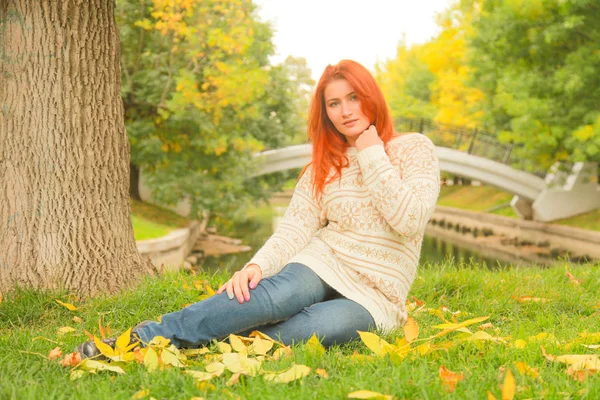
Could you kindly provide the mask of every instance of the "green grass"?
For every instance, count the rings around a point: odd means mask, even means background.
[[[176,229],[188,226],[190,221],[172,212],[156,206],[130,199],[131,209],[131,215],[134,232],[136,240],[142,240],[156,238],[163,236]]]
[[[32,353],[46,354],[56,345],[40,337],[56,341],[66,352],[85,339],[82,329],[98,334],[98,317],[109,323],[116,334],[142,320],[155,318],[196,300],[199,292],[183,288],[197,279],[208,279],[214,287],[227,278],[224,272],[211,276],[190,276],[178,272],[147,279],[135,290],[81,302],[71,298],[65,293],[45,293],[21,291],[6,295],[0,306],[0,399],[128,399],[142,388],[150,390],[150,396],[159,399],[189,399],[194,396],[216,399],[227,398],[220,390],[226,389],[243,399],[343,399],[354,390],[365,389],[393,395],[397,398],[442,399],[450,398],[473,399],[486,398],[488,390],[501,399],[502,368],[510,368],[515,376],[518,389],[517,399],[596,398],[600,397],[600,374],[591,375],[583,382],[577,382],[567,375],[565,366],[547,361],[540,350],[542,344],[550,354],[585,353],[600,353],[577,344],[568,348],[565,344],[580,337],[581,332],[600,332],[600,281],[599,266],[572,266],[569,271],[584,283],[577,286],[569,282],[563,265],[545,269],[529,268],[511,268],[493,271],[470,265],[456,265],[449,261],[440,265],[428,266],[420,270],[410,294],[426,303],[421,311],[411,313],[420,326],[420,337],[428,337],[440,331],[432,327],[443,322],[438,316],[425,310],[447,308],[443,315],[451,321],[453,311],[457,321],[487,315],[494,328],[487,331],[511,343],[520,338],[528,342],[523,350],[506,344],[458,342],[456,333],[434,340],[435,345],[450,341],[456,344],[446,351],[436,351],[423,356],[409,357],[398,363],[384,357],[360,362],[350,357],[355,350],[362,354],[372,354],[361,342],[330,349],[320,358],[300,345],[294,347],[293,362],[328,371],[329,379],[323,379],[312,373],[301,381],[287,384],[269,384],[260,377],[244,378],[234,387],[224,386],[229,375],[212,379],[216,392],[203,392],[197,388],[193,378],[173,369],[149,373],[139,364],[126,365],[126,375],[117,376],[110,373],[88,374],[75,381],[69,381],[69,370]],[[437,372],[442,365],[455,372],[464,372],[465,378],[453,393],[446,393]],[[519,360],[539,370],[541,379],[535,380],[519,374],[514,365]],[[514,299],[520,296],[535,296],[549,299],[548,303],[520,303]],[[54,302],[56,298],[74,303],[80,309],[72,312]],[[77,333],[60,337],[56,331],[63,326],[76,327]],[[274,369],[282,369],[293,361],[283,360],[270,365]],[[389,342],[403,336],[402,332],[383,335]],[[529,337],[546,332],[550,337],[537,342]],[[600,335],[586,341],[592,345],[600,342]],[[84,322],[73,323],[73,316],[79,316]]]
[[[507,217],[518,218],[516,214],[509,205],[505,207],[500,208],[490,211],[494,208],[510,202],[513,195],[491,186],[482,185],[484,186],[442,186],[439,199],[437,204],[452,207],[474,211],[489,212],[493,214],[507,216]],[[569,226],[592,230],[600,231],[600,208],[586,213],[552,222],[554,224]]]

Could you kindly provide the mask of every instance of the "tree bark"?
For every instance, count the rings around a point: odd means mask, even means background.
[[[66,289],[85,296],[116,291],[132,285],[150,267],[137,250],[130,216],[129,193],[129,145],[124,125],[122,100],[120,95],[119,38],[114,16],[114,0],[5,0],[0,2],[0,277],[0,293],[16,286],[40,289]]]
[[[129,193],[130,197],[138,201],[142,201],[139,189],[139,181],[140,171],[138,166],[130,162],[130,180]]]

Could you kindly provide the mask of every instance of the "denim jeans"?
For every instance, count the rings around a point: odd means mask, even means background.
[[[255,289],[250,291],[250,300],[241,304],[236,299],[230,300],[225,292],[189,306],[179,311],[164,315],[161,322],[152,322],[135,330],[141,340],[146,343],[157,335],[170,339],[176,347],[196,347],[206,344],[214,339],[222,340],[230,334],[248,335],[252,330],[258,330],[286,344],[307,340],[314,334],[327,346],[344,343],[358,337],[357,330],[364,331],[374,327],[374,321],[370,314],[363,306],[340,295],[309,268],[299,263],[290,263],[277,275],[263,279]]]

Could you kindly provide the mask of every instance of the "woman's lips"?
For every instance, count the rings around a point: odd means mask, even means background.
[[[342,124],[345,126],[353,126],[358,120],[359,119],[355,119],[353,120],[347,121]]]

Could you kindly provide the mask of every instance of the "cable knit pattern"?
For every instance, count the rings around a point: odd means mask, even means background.
[[[319,202],[312,196],[311,168],[299,179],[289,206],[276,231],[250,261],[261,266],[264,278],[276,274],[289,262],[299,262],[314,270],[321,278],[344,296],[364,306],[372,315],[379,329],[385,330],[404,325],[406,318],[405,302],[416,273],[425,227],[434,209],[439,193],[439,164],[433,143],[424,135],[414,133],[396,137],[384,147],[379,145],[366,148],[359,152],[354,148],[348,148],[349,167],[343,169],[341,179],[327,185]]]

